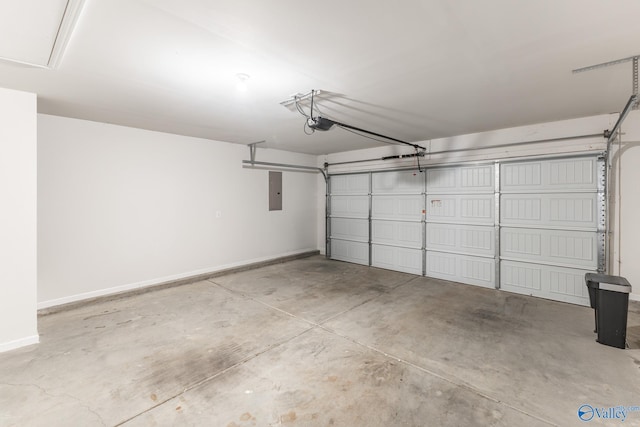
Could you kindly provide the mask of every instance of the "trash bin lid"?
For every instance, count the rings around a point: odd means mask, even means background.
[[[599,285],[599,289],[602,290],[617,292],[624,293],[631,293],[631,285],[627,283],[627,284],[608,283],[602,282]]]
[[[602,289],[602,284],[617,285],[624,287],[628,287],[628,291],[617,290],[621,292],[631,293],[631,286],[627,279],[623,277],[597,273],[585,273],[585,280],[588,287],[598,289],[598,288]]]

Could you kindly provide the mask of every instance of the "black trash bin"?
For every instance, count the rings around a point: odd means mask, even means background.
[[[623,277],[592,273],[587,273],[585,276],[586,285],[588,288],[591,306],[595,311],[595,320],[597,336],[597,342],[602,344],[624,349],[626,344],[626,334],[629,294],[632,288],[627,279]]]

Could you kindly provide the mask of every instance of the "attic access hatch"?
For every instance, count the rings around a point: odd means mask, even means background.
[[[85,0],[19,0],[21,1],[4,2],[2,13],[0,17],[0,60],[40,68],[56,68],[61,61],[84,5]]]

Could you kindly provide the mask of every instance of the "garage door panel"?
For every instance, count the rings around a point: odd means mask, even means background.
[[[470,257],[459,257],[460,269],[460,273],[463,278],[463,283],[480,284],[489,287],[494,287],[494,282],[493,278],[495,273],[495,263],[493,259],[478,258]]]
[[[458,248],[457,226],[449,224],[435,224],[427,223],[427,232],[426,245],[427,249],[450,251],[456,251]]]
[[[494,201],[493,197],[486,197],[482,198],[476,197],[463,197],[460,201],[460,213],[463,220],[476,221],[474,220],[493,222],[493,213]]]
[[[598,243],[597,234],[592,232],[515,228],[502,228],[500,239],[501,257],[512,260],[529,261],[580,268],[597,269],[597,248]]]
[[[448,251],[473,255],[478,255],[493,256],[495,248],[495,228],[486,226],[469,226],[450,224],[445,224],[429,223],[427,226],[427,249],[444,251]]]
[[[543,265],[535,264],[519,263],[508,261],[502,261],[501,266],[501,289],[510,290],[528,294],[542,291],[542,275]]]
[[[595,271],[589,270],[583,270],[563,269],[556,267],[548,268],[549,272],[549,278],[548,280],[550,293],[556,298],[559,299],[563,296],[576,297],[582,298],[586,304],[589,297],[584,278],[586,273],[595,273]]]
[[[420,194],[424,192],[424,174],[416,171],[396,171],[392,172],[386,172],[374,173],[372,176],[372,194],[396,194],[401,193],[414,194]]]
[[[460,190],[465,193],[476,192],[493,192],[495,187],[495,178],[494,165],[485,165],[483,166],[463,167],[459,168],[460,180]]]
[[[432,277],[485,287],[494,288],[495,278],[495,260],[492,258],[485,258],[432,251],[426,251],[426,275]]]
[[[379,245],[372,245],[372,265],[376,267],[415,274],[422,275],[422,263],[423,251],[419,249],[411,249],[391,246]]]
[[[514,225],[522,225],[546,227],[583,228],[597,229],[597,217],[596,213],[597,193],[561,193],[559,194],[506,194],[501,196],[501,216],[500,223],[505,226]]]
[[[332,196],[330,208],[331,216],[341,217],[364,218],[368,218],[369,212],[369,196],[359,195],[361,196]]]
[[[455,223],[478,224],[494,224],[494,220],[495,202],[493,194],[489,195],[479,195],[428,195],[426,215],[427,222],[444,222]]]
[[[479,166],[445,168],[439,168],[427,170],[427,193],[434,194],[478,193],[479,192],[490,193],[494,191],[494,165],[481,165]]]
[[[355,242],[336,239],[331,239],[331,257],[332,259],[367,265],[369,264],[369,247],[368,243]]]
[[[436,169],[431,169],[427,170],[427,193],[449,193],[455,191],[457,187],[456,172],[455,168],[438,168]]]
[[[372,220],[372,242],[375,243],[399,246],[421,249],[423,238],[422,239],[423,231],[422,223],[416,222],[402,222],[390,221]]]
[[[426,276],[443,278],[443,279],[455,281],[458,277],[456,263],[456,256],[452,254],[428,251],[426,253]]]
[[[507,261],[501,261],[501,289],[512,292],[535,296],[582,305],[589,305],[588,292],[584,280],[585,274],[594,270],[577,269],[521,262]]]
[[[369,173],[365,174],[341,175],[335,175],[330,177],[331,193],[333,195],[347,195],[358,194],[365,195],[369,193],[370,182]]]
[[[582,159],[571,159],[555,160],[549,161],[549,186],[554,188],[558,187],[562,189],[582,189],[597,190],[597,162],[595,158]]]
[[[494,255],[495,249],[495,229],[487,227],[478,227],[469,226],[465,227],[461,227],[458,231],[459,239],[459,244],[462,251],[467,252],[471,252],[482,255]]]
[[[507,164],[501,165],[501,170],[500,174],[501,178],[501,184],[500,189],[504,191],[539,190],[543,188],[542,177],[542,161],[538,162],[530,162]]]
[[[369,237],[369,227],[368,220],[364,219],[338,218],[331,218],[331,238],[360,241],[368,243]]]
[[[410,221],[421,221],[423,217],[424,203],[424,199],[422,195],[377,195],[372,197],[372,218],[377,219],[401,220]]]
[[[597,191],[597,158],[586,158],[562,159],[551,160],[527,161],[501,164],[501,192],[512,192],[525,191],[529,192],[562,191]]]

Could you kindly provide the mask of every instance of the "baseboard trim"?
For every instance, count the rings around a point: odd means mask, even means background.
[[[215,268],[192,272],[184,274],[115,287],[42,302],[38,303],[38,315],[42,316],[72,309],[87,305],[116,299],[157,290],[180,286],[229,274],[235,273],[309,257],[320,254],[318,250],[304,250],[306,251],[288,253],[278,256],[251,260],[243,262],[225,265]]]
[[[37,344],[39,343],[39,335],[30,336],[16,340],[11,341],[4,343],[0,343],[0,353],[13,350],[27,346]]]

